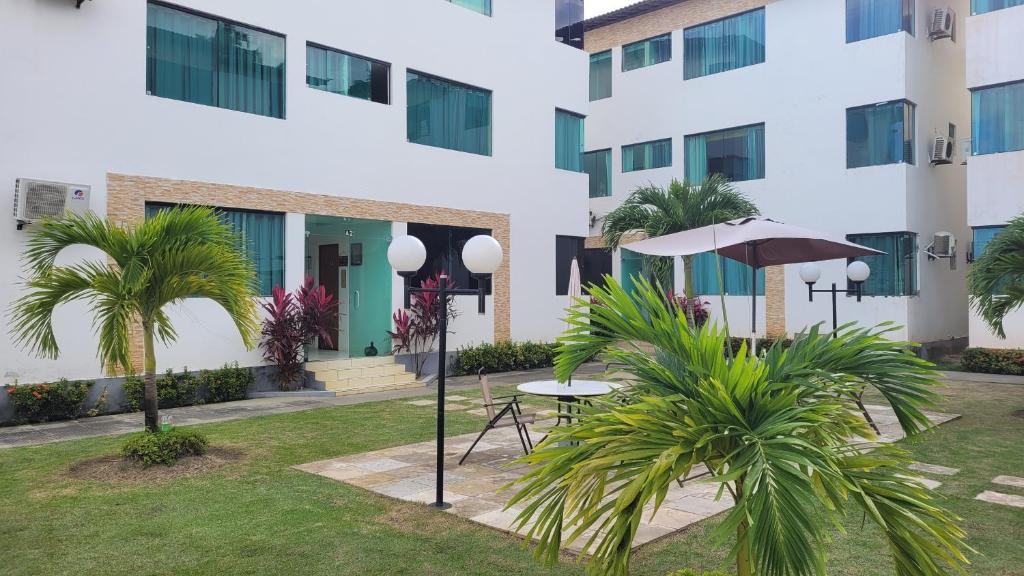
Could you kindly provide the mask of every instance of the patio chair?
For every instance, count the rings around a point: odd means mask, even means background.
[[[521,408],[517,394],[509,396],[492,397],[487,375],[482,367],[478,372],[478,376],[488,421],[484,428],[466,452],[459,461],[459,466],[463,463],[486,433],[494,429],[515,426],[516,430],[525,453],[529,454],[533,447],[526,425],[535,423],[535,414],[523,414]]]

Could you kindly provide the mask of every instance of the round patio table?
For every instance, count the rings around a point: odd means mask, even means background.
[[[563,383],[555,380],[540,380],[520,384],[516,387],[521,393],[556,398],[559,405],[564,404],[568,405],[568,416],[563,415],[560,405],[557,424],[561,424],[563,418],[571,422],[572,404],[577,404],[582,400],[593,397],[601,396],[611,392],[613,388],[606,382],[594,380],[577,380]]]

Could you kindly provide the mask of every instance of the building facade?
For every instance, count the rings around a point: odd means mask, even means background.
[[[972,255],[977,256],[1010,218],[1024,213],[1024,57],[1024,2],[1017,0],[974,0],[971,14],[966,20],[966,87],[970,90],[972,102],[971,156],[967,165],[967,208],[968,222],[973,234]],[[1006,339],[998,338],[973,311],[969,317],[971,346],[998,348],[1024,348],[1024,310],[1016,310],[1005,319]]]
[[[587,128],[586,158],[590,176],[591,245],[598,244],[602,218],[641,184],[667,185],[673,178],[699,181],[711,173],[723,173],[770,218],[839,235],[888,253],[866,259],[873,273],[865,285],[866,298],[839,297],[838,320],[873,325],[890,319],[902,327],[894,336],[928,344],[962,343],[968,332],[965,249],[970,239],[965,204],[966,166],[957,158],[931,162],[937,136],[954,141],[970,133],[970,94],[964,89],[965,53],[964,23],[970,8],[966,0],[892,0],[887,2],[852,0],[650,0],[586,21],[585,49],[591,54],[590,112]],[[742,266],[727,262],[722,273],[730,326],[735,335],[749,334],[751,289],[759,293],[759,334],[793,334],[816,322],[831,322],[831,299],[820,294],[811,303],[796,266],[768,270],[755,289]],[[699,256],[695,264],[696,287],[721,321],[718,281],[713,261]],[[817,287],[846,286],[845,261],[824,262]],[[956,259],[927,257],[937,233],[957,239],[961,248]],[[636,256],[623,252],[612,257],[613,272],[620,278],[638,269]],[[952,8],[946,34],[930,34],[936,9]],[[676,262],[676,286],[682,286],[682,260]]]
[[[338,295],[341,306],[336,357],[360,356],[371,342],[386,354],[392,312],[402,305],[401,283],[385,259],[389,239],[408,232],[420,236],[430,249],[425,273],[448,270],[463,287],[473,283],[459,260],[461,244],[475,233],[491,233],[504,248],[505,260],[492,282],[485,315],[478,316],[474,299],[461,300],[449,347],[501,339],[551,340],[565,326],[559,319],[567,298],[558,294],[555,254],[559,236],[586,236],[587,176],[557,160],[582,151],[582,118],[587,108],[587,56],[568,39],[555,40],[556,4],[562,28],[579,29],[571,14],[581,14],[582,2],[474,0],[396,0],[392,2],[346,2],[218,0],[107,2],[12,0],[0,3],[0,46],[10,59],[0,100],[0,190],[10,207],[17,178],[69,183],[88,190],[89,209],[128,226],[171,204],[213,205],[247,238],[264,297],[275,284],[294,290],[308,273]],[[207,299],[191,299],[169,311],[179,335],[177,343],[157,349],[158,369],[200,369],[237,361],[244,366],[262,364],[258,351],[246,351],[224,312]],[[87,302],[74,302],[60,307],[54,321],[62,352],[60,361],[37,359],[14,346],[6,330],[0,332],[0,357],[4,383],[102,376]],[[10,304],[20,293],[20,256],[31,225],[18,230],[13,219],[0,232],[0,266],[10,272],[0,285],[0,300]],[[74,247],[60,257],[66,262],[103,255]]]

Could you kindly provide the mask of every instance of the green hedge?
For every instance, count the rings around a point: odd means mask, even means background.
[[[969,348],[963,352],[961,360],[962,367],[967,371],[984,373],[1010,375],[1024,375],[1024,350],[1018,349],[1003,349]]]
[[[128,460],[140,462],[145,468],[156,464],[171,465],[183,456],[204,454],[208,445],[208,439],[196,430],[172,428],[166,431],[152,432],[146,431],[130,435],[122,446],[122,456]]]
[[[160,408],[167,408],[207,403],[222,402],[245,399],[247,390],[255,378],[250,370],[234,364],[213,370],[202,370],[197,374],[188,372],[176,373],[170,370],[157,378],[157,388]],[[123,385],[126,409],[130,411],[138,411],[143,408],[144,388],[144,380],[139,376],[129,376]]]
[[[91,381],[71,381],[62,378],[59,382],[27,385],[10,385],[5,388],[14,409],[13,422],[17,424],[72,419],[79,415],[89,389],[95,383]]]
[[[240,368],[237,363],[214,370],[202,370],[199,375],[199,384],[207,402],[211,403],[232,401],[245,399],[249,387],[255,381],[252,371],[247,368]]]
[[[549,343],[517,342],[504,341],[494,344],[484,344],[460,348],[458,357],[453,371],[457,375],[467,375],[476,374],[480,368],[484,368],[487,373],[493,373],[533,369],[553,366],[555,351],[557,344]]]

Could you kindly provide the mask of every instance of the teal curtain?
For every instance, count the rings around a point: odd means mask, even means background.
[[[713,296],[721,294],[733,296],[751,296],[751,267],[743,263],[709,252],[696,255],[693,260],[694,272],[693,277],[695,294],[705,296]],[[765,293],[765,272],[762,268],[757,270],[757,295],[762,297]],[[720,268],[724,289],[720,289],[718,275],[715,264],[717,260],[720,264]]]
[[[851,260],[858,260],[866,262],[870,269],[870,275],[863,285],[864,294],[875,296],[909,296],[917,293],[917,249],[916,234],[908,232],[896,233],[847,235],[847,241],[883,251],[884,255],[858,257]],[[847,287],[853,289],[852,284]]]
[[[583,158],[583,169],[589,176],[589,198],[606,197],[611,195],[611,149],[593,151],[584,153]]]
[[[489,16],[491,15],[491,0],[447,0],[451,3],[477,12]]]
[[[583,168],[584,122],[584,117],[562,110],[556,110],[555,115],[555,166],[561,169],[582,172]]]
[[[684,41],[684,79],[690,79],[762,63],[765,61],[765,13],[764,8],[685,29],[683,33]]]
[[[326,49],[318,46],[307,45],[307,85],[312,88],[368,100],[371,99],[371,85],[372,65],[371,61],[338,51]]]
[[[687,136],[684,140],[685,162],[685,178],[691,182],[701,182],[711,174],[720,173],[732,181],[744,181],[765,178],[765,128],[763,124],[757,125]]]
[[[976,258],[981,256],[990,241],[1000,232],[1005,228],[1005,225],[999,225],[995,226],[986,226],[973,228],[973,256]]]
[[[610,97],[612,94],[612,55],[610,50],[590,55],[589,97],[590,101],[593,101]]]
[[[407,75],[407,137],[410,142],[489,156],[491,155],[491,91],[473,87],[410,71]]]
[[[622,46],[622,71],[627,71],[660,63],[671,59],[671,34],[667,33],[662,35]]]
[[[285,92],[285,42],[282,36],[256,30],[237,24],[219,21],[162,5],[150,3],[147,7],[147,92],[153,95],[279,118],[284,118]]]
[[[635,281],[643,277],[643,255],[624,248],[620,250],[620,270],[621,284],[624,290],[628,293],[633,292],[637,285]]]
[[[908,102],[899,101],[847,109],[847,167],[852,168],[903,162],[912,164],[914,160],[914,106]]]
[[[635,144],[622,147],[622,171],[626,172],[671,166],[672,144],[672,139],[666,139],[655,141]]]
[[[846,7],[846,19],[847,43],[849,43],[903,31],[914,34],[914,0],[847,0]]]
[[[972,120],[973,154],[985,154],[1024,150],[1024,81],[972,90]]]
[[[972,14],[980,14],[1015,6],[1024,5],[1024,0],[972,0]]]
[[[217,214],[223,222],[231,226],[239,238],[239,246],[254,265],[260,296],[270,296],[274,286],[283,286],[284,280],[284,215],[279,213],[262,212],[216,208]],[[145,205],[145,214],[148,219],[159,211],[173,207],[168,204],[149,204]]]

